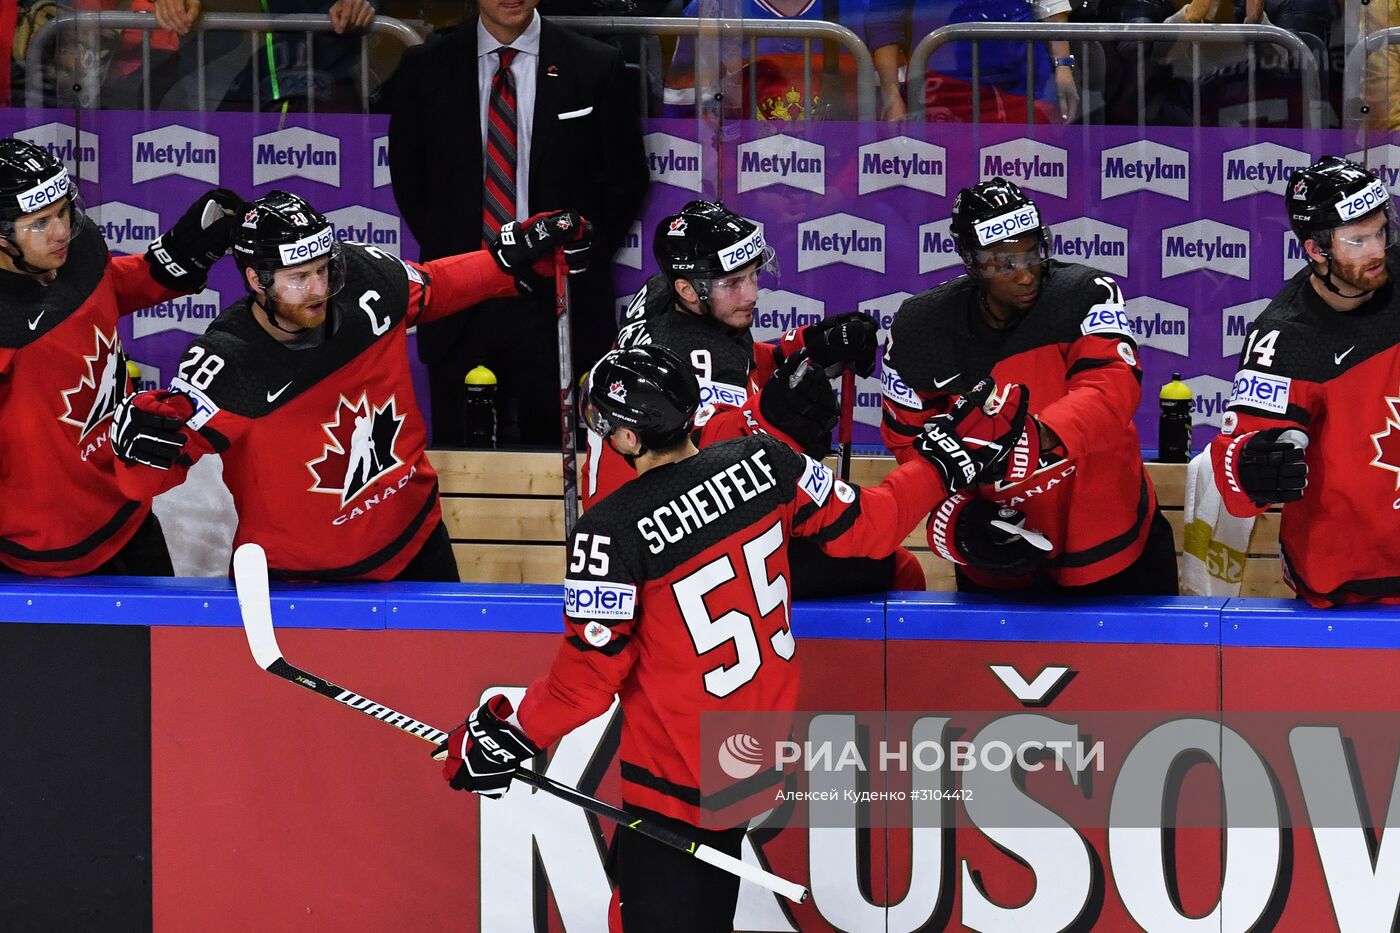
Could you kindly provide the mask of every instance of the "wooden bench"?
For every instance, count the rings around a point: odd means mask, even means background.
[[[562,485],[562,459],[557,453],[531,452],[438,450],[428,454],[440,476],[444,515],[464,582],[559,583],[564,573]],[[1291,596],[1282,579],[1278,545],[1279,514],[1275,509],[1259,517],[1252,534],[1241,593],[1247,596]],[[1185,464],[1147,464],[1165,515],[1173,527],[1179,559],[1182,541]],[[951,565],[929,552],[922,525],[905,540],[924,567],[930,590],[952,590],[955,584]],[[891,457],[855,457],[852,464],[852,481],[862,485],[876,485],[895,464]]]

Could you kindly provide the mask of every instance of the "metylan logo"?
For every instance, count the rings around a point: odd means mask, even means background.
[[[1126,277],[1128,273],[1128,229],[1086,217],[1057,223],[1051,227],[1051,254],[1064,261],[1082,263],[1111,274]]]
[[[100,147],[98,135],[87,131],[78,131],[71,125],[59,122],[51,122],[34,127],[15,131],[14,137],[29,142],[46,151],[52,156],[62,162],[70,174],[87,182],[96,182],[100,180]]]
[[[1068,155],[1065,149],[1023,138],[1019,138],[982,149],[979,158],[980,180],[985,181],[999,176],[1018,183],[1022,187],[1063,198],[1067,196],[1067,171]]]
[[[738,151],[739,166],[737,186],[739,193],[775,185],[783,185],[821,195],[825,193],[825,149],[822,145],[792,136],[781,134],[741,144]]]
[[[220,142],[218,137],[180,124],[172,124],[132,136],[131,143],[132,184],[170,176],[181,176],[213,185],[220,184]]]
[[[1190,200],[1190,156],[1186,151],[1146,140],[1142,140],[1104,150],[1101,155],[1101,197],[1106,199],[1141,190],[1147,190],[1181,200]]]
[[[253,185],[260,185],[290,177],[299,178],[339,187],[341,178],[340,140],[336,137],[299,127],[294,127],[254,137],[252,141],[253,160],[252,165]]]
[[[701,191],[701,147],[699,143],[664,133],[657,132],[645,135],[644,140],[651,180],[695,192]]]
[[[1126,301],[1126,315],[1135,338],[1140,347],[1147,347],[1185,357],[1189,355],[1189,310],[1185,307],[1147,296],[1137,296]]]
[[[885,228],[883,224],[842,212],[830,215],[800,224],[798,228],[798,255],[797,268],[799,272],[835,264],[844,264],[881,273],[885,272]]]
[[[858,150],[858,193],[862,195],[894,187],[904,187],[939,196],[946,195],[946,151],[943,147],[904,136],[897,136],[860,146]]]
[[[1246,280],[1250,279],[1250,232],[1211,220],[1200,220],[1162,230],[1162,278],[1198,271],[1213,271]]]
[[[1267,297],[1249,302],[1226,307],[1222,311],[1222,358],[1238,358],[1242,350],[1247,331],[1270,302]]]
[[[962,261],[951,235],[951,219],[944,219],[921,225],[918,229],[919,249],[919,261],[918,272],[922,274],[945,268],[962,265]]]
[[[400,220],[396,216],[358,205],[354,205],[329,212],[325,215],[334,227],[336,240],[375,246],[397,253],[400,245]]]
[[[137,254],[144,253],[149,243],[160,235],[158,214],[120,201],[113,201],[90,208],[87,213],[104,237],[111,251],[127,254]]]
[[[1222,177],[1223,199],[1227,201],[1260,193],[1267,193],[1277,196],[1282,195],[1289,176],[1296,170],[1307,167],[1313,161],[1309,153],[1271,143],[1260,143],[1255,145],[1229,150],[1222,155]]]
[[[181,331],[194,335],[202,335],[212,320],[218,316],[221,308],[221,299],[218,291],[207,288],[195,294],[182,296],[137,311],[133,316],[133,337],[138,339],[170,331]]]
[[[383,187],[391,183],[390,167],[388,149],[388,135],[375,138],[372,142],[372,183],[374,188]]]
[[[765,341],[774,339],[793,329],[821,321],[825,315],[825,305],[821,300],[781,289],[771,290],[764,289],[759,291],[752,329],[752,335],[755,341]]]

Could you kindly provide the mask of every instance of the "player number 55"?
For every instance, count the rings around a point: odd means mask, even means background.
[[[568,569],[571,574],[580,573],[586,565],[589,573],[596,576],[606,576],[610,563],[608,554],[603,549],[612,543],[610,536],[581,534],[575,538],[572,545],[572,557]],[[590,536],[592,543],[589,547]]]

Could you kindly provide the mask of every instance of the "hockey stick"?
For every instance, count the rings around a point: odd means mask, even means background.
[[[234,576],[244,629],[254,661],[266,671],[329,698],[349,708],[397,728],[435,746],[446,742],[449,733],[413,718],[287,663],[278,645],[272,619],[265,552],[259,545],[248,543],[239,547],[233,558]],[[801,903],[809,894],[806,888],[658,825],[648,822],[623,809],[615,807],[539,773],[517,767],[515,778],[594,814],[612,821],[739,877]]]
[[[840,404],[840,417],[838,429],[838,438],[840,446],[839,467],[840,478],[849,483],[851,466],[852,441],[856,380],[854,370],[848,368],[843,371]]]
[[[566,546],[571,537],[578,515],[578,497],[576,459],[577,431],[576,427],[575,388],[572,354],[571,305],[567,261],[561,248],[555,253],[555,283],[559,365],[564,506],[564,529]]]

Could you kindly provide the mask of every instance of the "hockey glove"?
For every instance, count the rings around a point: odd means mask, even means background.
[[[1039,447],[1032,451],[1034,427],[1028,415],[1028,390],[1019,385],[1010,385],[1000,394],[995,393],[995,384],[989,379],[983,379],[956,401],[950,411],[930,419],[914,443],[916,451],[940,470],[948,492],[952,494],[973,485],[1005,480],[1015,450],[1018,464],[1023,455],[1036,459]]]
[[[174,464],[186,442],[184,423],[194,414],[194,407],[189,398],[183,394],[164,390],[153,390],[128,396],[117,405],[109,431],[110,441],[115,455],[124,462],[143,464],[159,470],[169,470]]]
[[[1246,435],[1238,467],[1241,487],[1256,505],[1278,504],[1299,500],[1306,488],[1308,468],[1303,456],[1309,441],[1307,435],[1300,430],[1275,428]]]
[[[1024,576],[1036,570],[1050,550],[1050,541],[1036,532],[1024,529],[1024,514],[1017,510],[1002,507],[990,500],[972,497],[965,491],[947,499],[931,514],[928,529],[929,544],[944,559],[992,573],[1009,576]]]
[[[451,733],[444,747],[440,746],[435,756],[445,750],[447,755],[443,768],[443,775],[453,789],[471,791],[487,797],[498,798],[506,792],[518,765],[540,753],[540,749],[516,726],[509,721],[515,712],[511,702],[502,694],[489,699],[470,715],[466,722]]]
[[[830,381],[821,367],[813,365],[806,351],[799,351],[784,359],[762,390],[759,399],[759,411],[767,422],[797,443],[806,455],[819,460],[830,454],[832,432],[839,418],[838,402]]]
[[[796,332],[792,341],[785,338],[781,347],[786,351],[789,343],[800,343],[808,352],[813,360],[832,374],[830,367],[850,368],[863,377],[867,377],[873,372],[877,350],[878,325],[872,317],[858,312],[849,312],[809,325]]]
[[[160,284],[174,291],[189,292],[204,287],[209,269],[231,248],[237,222],[248,209],[243,199],[230,190],[221,188],[212,190],[195,201],[173,227],[150,244],[146,254],[152,277]]]
[[[517,288],[523,293],[530,293],[543,286],[543,280],[552,280],[554,272],[554,250],[562,248],[571,276],[587,270],[592,236],[592,225],[575,211],[557,211],[537,214],[523,221],[513,221],[504,225],[488,248],[500,267],[515,277]]]

